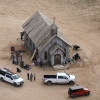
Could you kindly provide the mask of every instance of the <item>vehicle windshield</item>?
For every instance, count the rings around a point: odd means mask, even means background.
[[[65,74],[69,76],[70,79],[70,75],[67,73]]]
[[[13,75],[13,77],[12,75],[13,79],[17,79],[21,78],[17,75]]]

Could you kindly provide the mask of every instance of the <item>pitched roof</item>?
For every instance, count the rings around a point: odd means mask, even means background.
[[[21,26],[25,29],[24,30],[28,35],[32,41],[36,46],[38,49],[39,50],[41,51],[52,39],[56,36],[63,40],[65,42],[70,46],[70,45],[66,39],[63,35],[59,30],[57,26],[47,17],[40,12],[41,11],[37,11]],[[57,28],[57,34],[52,35],[51,32],[51,28]]]
[[[50,54],[53,54],[58,48],[64,52],[65,52],[59,45],[55,43],[49,50]]]
[[[58,27],[53,23],[51,26],[52,29],[58,29]]]

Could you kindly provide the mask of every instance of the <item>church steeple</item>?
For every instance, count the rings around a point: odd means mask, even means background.
[[[55,24],[54,22],[51,26],[51,34],[54,35],[52,34],[57,34],[57,30],[58,28]]]

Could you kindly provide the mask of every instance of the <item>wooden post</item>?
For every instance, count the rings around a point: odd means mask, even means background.
[[[16,65],[18,65],[19,61],[18,63],[19,52],[18,51],[14,52],[16,53]]]
[[[31,58],[31,61],[33,59],[36,52],[36,49],[35,49],[33,54]]]

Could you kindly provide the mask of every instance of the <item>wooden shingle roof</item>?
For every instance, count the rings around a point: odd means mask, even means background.
[[[24,30],[28,35],[32,41],[36,46],[38,49],[39,50],[41,51],[55,36],[57,36],[65,42],[70,46],[70,45],[66,39],[63,35],[59,30],[57,26],[55,25],[54,24],[47,16],[43,15],[40,11],[36,11],[22,26],[24,29]],[[56,26],[57,28],[57,34],[52,35],[51,32],[52,24],[54,29]]]

